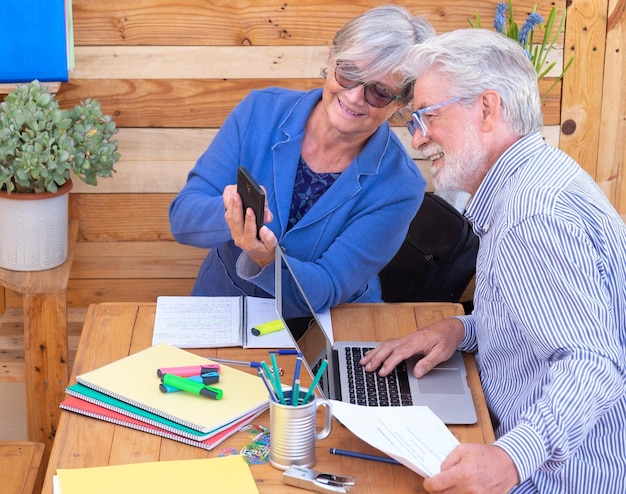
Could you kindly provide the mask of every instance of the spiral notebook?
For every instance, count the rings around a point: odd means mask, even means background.
[[[156,435],[170,439],[207,450],[211,450],[226,439],[251,422],[258,414],[258,413],[247,416],[207,436],[206,435],[201,439],[194,439],[187,436],[177,434],[168,429],[160,427],[151,422],[146,422],[79,398],[75,396],[69,396],[60,404],[60,408],[72,412],[126,427]]]
[[[72,397],[76,397],[82,401],[88,402],[139,421],[168,431],[178,435],[183,436],[195,441],[201,441],[209,438],[221,430],[221,428],[205,433],[199,431],[185,426],[150,412],[127,403],[83,385],[79,383],[75,383],[66,389],[66,393]],[[227,424],[225,428],[232,424]],[[60,407],[63,408],[63,402]]]
[[[210,360],[181,349],[162,343],[150,347],[91,371],[82,374],[76,377],[78,383],[117,399],[192,429],[207,433],[213,431],[247,415],[263,411],[269,406],[267,390],[258,376],[222,364],[219,386],[223,391],[223,399],[215,400],[186,392],[170,393],[162,393],[159,389],[160,380],[156,373],[157,368],[166,367],[206,364]]]

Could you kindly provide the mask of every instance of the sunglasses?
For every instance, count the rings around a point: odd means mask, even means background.
[[[428,107],[423,108],[413,112],[411,115],[411,119],[406,124],[407,127],[412,137],[418,129],[424,137],[428,136],[428,131],[423,116],[433,111],[457,102],[464,98],[456,97]]]
[[[363,85],[364,97],[365,101],[371,106],[377,108],[382,108],[394,101],[405,97],[405,95],[396,95],[391,93],[381,86],[375,83],[365,83],[361,81],[356,81],[348,78],[342,74],[339,67],[341,62],[337,60],[334,72],[335,81],[344,89],[350,90]]]

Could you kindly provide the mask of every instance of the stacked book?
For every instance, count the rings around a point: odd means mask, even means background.
[[[214,385],[222,391],[220,400],[188,392],[164,392],[160,389],[161,379],[156,370],[167,367],[200,366],[211,364],[210,360],[170,345],[161,343],[76,377],[77,382],[66,389],[68,396],[60,405],[62,409],[165,437],[205,449],[210,450],[251,421],[268,408],[268,391],[259,377],[221,364],[219,383]]]

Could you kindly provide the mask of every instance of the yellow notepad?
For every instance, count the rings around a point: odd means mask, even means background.
[[[207,364],[210,360],[167,344],[161,343],[96,369],[77,376],[77,382],[120,400],[191,428],[206,433],[221,427],[245,415],[266,409],[268,405],[268,392],[261,380],[258,376],[221,364],[220,382],[215,385],[223,390],[223,399],[215,400],[186,392],[162,393],[159,389],[160,380],[156,374],[157,368]]]
[[[241,456],[228,456],[219,458],[155,462],[140,463],[99,467],[68,469],[56,469],[61,494],[118,494],[131,493],[170,494],[174,493],[195,494],[205,494],[209,492],[224,494],[238,494],[259,493],[248,465]]]

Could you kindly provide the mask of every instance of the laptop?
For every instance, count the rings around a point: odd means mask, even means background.
[[[372,372],[366,373],[358,361],[366,351],[376,346],[378,342],[334,342],[331,329],[323,327],[324,318],[314,312],[308,298],[282,250],[279,246],[276,250],[275,276],[276,282],[276,310],[292,339],[296,348],[303,355],[303,364],[313,379],[324,358],[329,362],[316,390],[325,398],[368,406],[428,406],[445,424],[472,424],[478,422],[470,390],[467,384],[466,373],[462,353],[458,351],[447,361],[441,363],[419,380],[411,373],[418,357],[414,357],[400,364],[392,374],[383,378]],[[293,304],[282,295],[292,286],[296,287],[307,308],[296,314]]]

